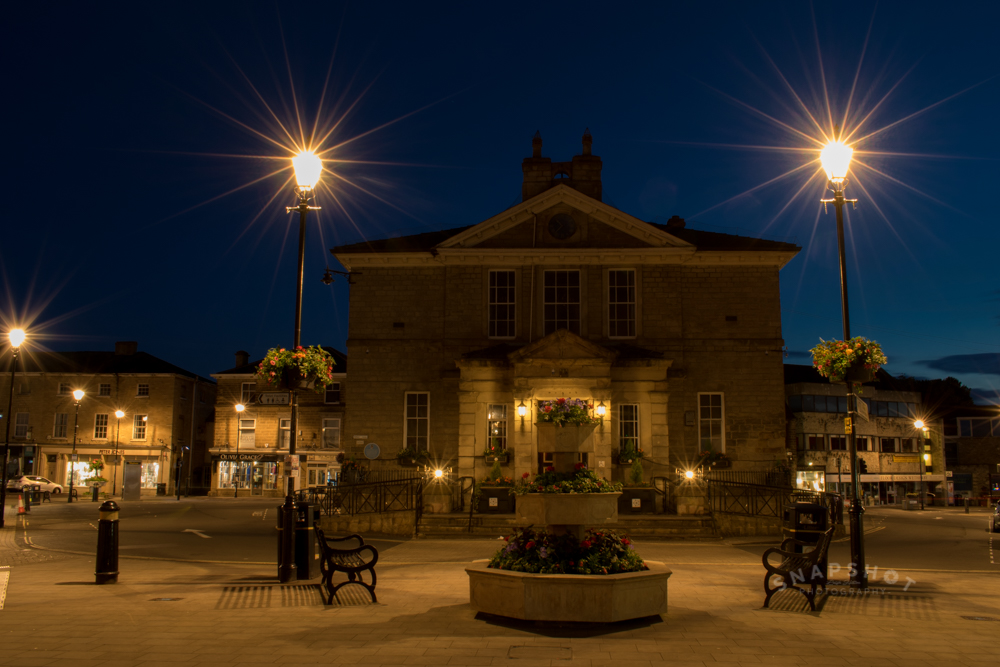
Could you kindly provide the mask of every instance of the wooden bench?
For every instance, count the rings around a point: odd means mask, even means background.
[[[347,584],[354,583],[361,585],[369,592],[373,603],[378,603],[375,592],[376,580],[375,566],[378,559],[378,552],[372,545],[365,545],[362,537],[356,534],[342,538],[327,538],[321,529],[315,528],[316,538],[321,551],[320,557],[321,561],[320,566],[323,578],[322,585],[326,595],[325,604],[331,605],[339,589]],[[341,572],[347,574],[347,580],[335,585],[331,582],[335,572]],[[367,570],[370,574],[371,584],[365,583],[361,573]]]
[[[787,588],[793,588],[803,594],[809,603],[811,610],[815,612],[815,599],[818,585],[825,590],[827,585],[827,573],[821,565],[826,563],[825,558],[831,542],[834,531],[832,527],[825,531],[816,544],[807,543],[789,538],[782,541],[779,547],[772,547],[765,551],[762,560],[766,571],[764,586],[766,595],[763,607],[767,608],[774,593]],[[769,584],[775,575],[782,577],[782,584],[773,588]],[[797,546],[812,549],[806,553],[797,553],[788,549],[793,546]],[[774,553],[781,557],[781,564],[775,565],[768,559]],[[810,585],[809,591],[795,584]]]

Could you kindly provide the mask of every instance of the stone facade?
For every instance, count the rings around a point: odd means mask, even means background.
[[[183,451],[182,490],[198,491],[207,480],[206,451],[213,437],[211,417],[216,388],[214,383],[138,350],[135,342],[119,342],[115,352],[22,353],[14,382],[11,433],[11,462],[8,474],[36,474],[68,487],[69,467],[73,454],[74,426],[77,422],[77,407],[72,392],[79,389],[85,392],[79,408],[75,448],[78,464],[74,472],[75,486],[88,476],[84,463],[98,459],[104,463],[102,492],[121,492],[123,475],[114,463],[139,462],[143,464],[142,494],[156,494],[158,485],[165,485],[167,494],[175,492],[177,458]],[[8,397],[10,389],[10,373],[0,374],[0,395]],[[115,417],[116,409],[126,413],[120,420]]]
[[[383,451],[381,465],[394,466],[394,453],[413,441],[430,450],[434,465],[453,468],[456,475],[483,478],[488,468],[483,456],[499,414],[509,455],[506,473],[518,477],[541,467],[533,419],[538,401],[563,397],[584,399],[606,409],[588,462],[609,477],[622,477],[613,455],[630,432],[645,452],[647,475],[672,475],[676,467],[693,465],[710,445],[727,453],[736,468],[763,469],[784,455],[785,422],[778,270],[800,250],[794,245],[689,229],[678,217],[663,226],[644,222],[601,202],[601,159],[591,154],[587,134],[582,155],[559,164],[541,156],[541,138],[535,137],[533,157],[525,160],[524,202],[474,226],[339,247],[331,251],[352,273],[348,353],[352,361],[352,401],[348,411],[353,431],[368,437],[352,441],[356,454],[365,441],[377,441]],[[427,399],[427,439],[407,439],[406,402]],[[699,401],[717,401],[716,422],[702,421]],[[563,271],[578,290],[558,292]],[[713,443],[698,434],[715,424],[718,434]],[[550,302],[569,299],[570,310]],[[501,277],[509,289],[497,289]]]
[[[876,383],[864,386],[862,397],[871,406],[869,420],[855,419],[855,434],[859,438],[858,453],[864,464],[860,476],[863,492],[869,503],[902,504],[906,493],[918,493],[922,473],[926,489],[943,503],[946,474],[941,421],[929,420],[920,392],[894,390],[876,378]],[[788,399],[788,450],[795,452],[795,476],[800,487],[816,490],[815,484],[826,491],[845,490],[851,481],[851,462],[846,446],[845,422],[846,414],[846,384],[832,384],[817,373],[812,366],[789,365],[785,367],[788,383],[785,388]],[[919,417],[927,422],[926,441],[922,440],[923,433],[913,425]],[[835,410],[828,397],[839,401]]]
[[[215,436],[210,452],[212,470],[210,495],[228,497],[256,495],[270,497],[285,496],[286,463],[289,447],[291,406],[289,391],[256,384],[255,371],[261,360],[250,362],[248,352],[236,352],[236,366],[212,375],[219,385],[215,407]],[[325,485],[339,473],[340,465],[336,457],[344,452],[347,398],[346,357],[334,348],[325,348],[336,360],[334,384],[321,392],[298,390],[298,420],[296,454],[300,456],[300,476],[295,486],[299,489]],[[234,409],[237,403],[246,406],[241,414]],[[238,420],[244,421],[243,428],[238,425]]]
[[[957,499],[970,498],[973,504],[994,504],[1000,500],[1000,406],[961,406],[945,410],[945,444],[949,471],[953,473],[954,494]]]

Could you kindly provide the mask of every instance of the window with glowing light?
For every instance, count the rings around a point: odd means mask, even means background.
[[[503,404],[489,404],[487,414],[487,442],[490,448],[496,450],[506,450],[507,444],[507,405]]]
[[[53,438],[59,438],[63,439],[67,438],[68,424],[68,414],[64,413],[57,413],[55,417],[53,433]]]
[[[559,329],[565,329],[580,335],[581,303],[580,271],[576,270],[552,270],[544,272],[544,282],[543,319],[545,336]]]
[[[109,414],[95,414],[94,432],[93,439],[107,439],[108,432]]]
[[[404,447],[419,450],[427,451],[429,446],[429,392],[411,392],[405,394],[405,438]]]
[[[323,448],[328,449],[339,449],[341,441],[341,417],[328,417],[322,419],[322,438]]]
[[[159,462],[142,462],[141,484],[141,488],[148,489],[156,489],[159,477]]]
[[[634,338],[636,334],[636,271],[631,270],[608,270],[608,337],[613,338]]]
[[[698,393],[699,405],[699,443],[702,451],[712,451],[719,453],[725,453],[724,422],[724,395],[720,393]]]
[[[509,270],[489,270],[488,315],[488,337],[493,338],[513,338],[516,334],[515,326],[516,322],[515,314],[516,304],[515,271]]]
[[[147,419],[147,415],[135,414],[133,418],[133,427],[132,440],[146,440]]]

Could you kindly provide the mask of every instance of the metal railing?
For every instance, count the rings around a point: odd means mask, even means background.
[[[661,497],[661,512],[664,514],[677,514],[676,501],[674,490],[675,484],[667,477],[663,476],[653,476],[650,481],[654,490]]]
[[[727,481],[710,478],[707,486],[709,508],[713,513],[736,514],[750,516],[759,516],[783,519],[785,506],[798,502],[810,502],[827,506],[830,512],[831,525],[843,525],[844,498],[838,494],[806,491],[791,488],[787,486],[777,486]]]
[[[337,484],[305,490],[310,501],[321,508],[322,513],[326,515],[351,515],[416,510],[418,519],[422,508],[422,494],[424,479],[408,471],[380,471],[366,475],[348,476],[340,475],[337,480]]]
[[[708,470],[704,478],[711,482],[733,483],[785,488],[792,489],[790,474],[785,471],[751,471],[715,470]]]

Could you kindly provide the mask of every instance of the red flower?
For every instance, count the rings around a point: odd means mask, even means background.
[[[554,468],[553,466],[549,466],[544,469],[546,473],[554,472]]]
[[[535,542],[533,541],[528,541],[525,545],[526,550],[527,549],[531,549],[535,547]]]
[[[557,399],[557,404],[561,405],[565,404],[566,400],[565,398],[561,398]]]
[[[270,362],[271,365],[276,365],[276,361],[272,359]]]
[[[573,561],[569,561],[569,563],[568,563],[570,567],[574,567],[575,566],[575,562]]]
[[[522,474],[522,479],[528,479],[530,475],[530,473],[526,472]]]
[[[584,539],[580,544],[581,548],[587,549],[591,547],[592,543],[588,540]]]
[[[626,546],[630,545],[631,543],[629,539],[627,538],[626,538],[622,540],[622,544]]]
[[[551,412],[552,409],[550,405],[546,405],[543,409],[544,412],[547,413]]]
[[[504,536],[504,538],[502,538],[506,541],[509,541],[510,537],[508,536]]]

